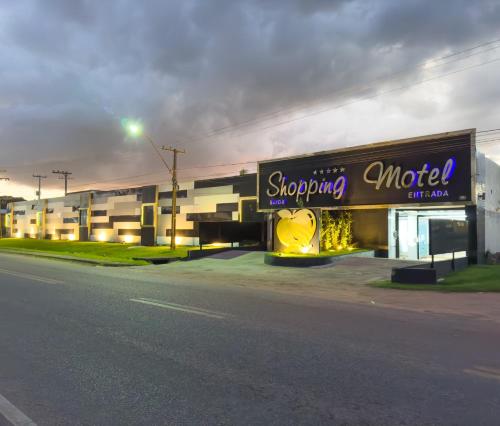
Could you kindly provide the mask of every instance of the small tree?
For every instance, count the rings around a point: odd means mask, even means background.
[[[349,247],[352,242],[352,214],[347,211],[343,211],[339,217],[339,226],[340,232],[339,245],[345,248]]]
[[[323,211],[321,218],[321,246],[323,250],[339,249],[339,247],[346,248],[352,244],[352,214],[347,211],[343,211],[337,214],[336,212],[334,217],[329,211]]]
[[[320,237],[321,241],[321,248],[324,250],[330,250],[332,247],[332,233],[333,221],[331,216],[329,212],[325,210],[326,211],[322,211],[321,220],[321,233]]]

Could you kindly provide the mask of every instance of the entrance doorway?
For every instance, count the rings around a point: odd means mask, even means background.
[[[398,209],[393,210],[393,220],[389,220],[390,226],[390,237],[392,241],[389,256],[402,259],[413,260],[430,260],[431,258],[429,251],[429,219],[436,219],[459,220],[466,220],[466,216],[465,209],[414,209],[410,210]],[[457,252],[454,257],[465,257],[467,252]],[[440,255],[444,260],[452,256],[451,255]]]

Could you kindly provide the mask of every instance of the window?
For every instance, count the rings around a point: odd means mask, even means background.
[[[161,213],[162,215],[167,214],[172,214],[172,207],[170,206],[163,206],[165,207],[161,207]],[[180,214],[180,206],[176,206],[176,213],[179,214]]]
[[[79,225],[82,226],[88,226],[88,209],[80,209],[79,212]]]
[[[155,224],[155,208],[156,208],[154,203],[150,203],[152,204],[142,204],[141,225],[144,227],[153,227]]]

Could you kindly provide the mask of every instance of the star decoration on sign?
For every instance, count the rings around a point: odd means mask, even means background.
[[[316,169],[311,173],[316,176],[319,174],[319,175],[330,174],[335,174],[339,172],[341,173],[345,171],[346,170],[345,167],[337,166],[333,166],[325,169]]]

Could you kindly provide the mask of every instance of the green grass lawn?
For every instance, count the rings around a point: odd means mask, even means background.
[[[500,265],[474,265],[464,270],[447,275],[444,280],[435,285],[429,284],[403,284],[393,283],[386,281],[371,284],[376,287],[385,288],[411,290],[422,290],[448,292],[500,292]]]
[[[179,246],[175,251],[171,251],[168,246],[144,247],[121,243],[86,242],[68,241],[7,238],[5,239],[0,239],[0,249],[7,249],[13,251],[30,251],[97,260],[108,262],[116,262],[139,265],[149,264],[148,262],[135,260],[132,258],[151,257],[187,257],[187,250],[196,250],[196,247]]]

